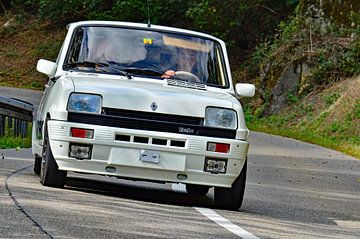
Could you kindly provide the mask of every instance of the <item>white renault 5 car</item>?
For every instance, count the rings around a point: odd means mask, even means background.
[[[215,204],[223,208],[236,209],[241,206],[244,193],[247,166],[248,138],[249,131],[246,127],[242,108],[237,98],[242,97],[252,97],[256,91],[252,84],[239,84],[233,86],[227,54],[224,42],[210,35],[176,28],[123,22],[85,21],[69,24],[67,35],[58,56],[56,63],[42,59],[38,61],[37,70],[49,77],[33,126],[32,148],[35,159],[34,170],[40,177],[41,183],[46,186],[64,187],[67,171],[113,176],[128,179],[186,184],[186,191],[191,194],[205,195],[211,187],[215,187]]]

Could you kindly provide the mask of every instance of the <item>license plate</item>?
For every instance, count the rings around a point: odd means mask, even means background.
[[[141,150],[140,157],[140,161],[154,163],[158,164],[160,160],[160,153],[159,151],[145,150]]]

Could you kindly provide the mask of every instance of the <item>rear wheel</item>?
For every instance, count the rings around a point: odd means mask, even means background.
[[[34,161],[34,165],[33,169],[35,174],[40,175],[41,167],[41,159],[43,158],[36,156],[35,155]]]
[[[233,183],[231,188],[229,188],[215,187],[215,203],[218,207],[226,209],[236,210],[240,208],[242,204],[244,194],[246,177],[247,167],[247,159],[240,174],[237,179]]]
[[[67,172],[65,171],[58,170],[58,166],[54,158],[50,147],[50,143],[49,143],[47,130],[45,130],[44,138],[43,151],[42,160],[41,162],[40,181],[44,186],[59,187],[63,187],[65,183]]]
[[[188,193],[192,195],[198,195],[203,196],[207,194],[209,190],[209,187],[208,186],[196,185],[190,184],[186,184],[186,189],[187,193]]]

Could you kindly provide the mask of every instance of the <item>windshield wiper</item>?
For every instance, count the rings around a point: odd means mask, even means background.
[[[147,67],[128,67],[123,69],[121,69],[127,72],[130,72],[136,74],[151,76],[159,76],[163,75],[164,72],[159,70],[159,69]]]
[[[71,62],[66,64],[67,67],[82,67],[80,66],[87,67],[92,67],[98,69],[96,70],[101,70],[101,72],[105,72],[110,73],[113,71],[120,74],[120,75],[125,76],[129,79],[133,78],[132,77],[128,72],[122,69],[116,68],[118,67],[113,67],[112,64],[107,63],[103,62],[98,62],[84,61],[80,61],[78,62]],[[102,68],[105,67],[109,69],[110,70],[106,70]]]
[[[66,64],[66,66],[73,67],[83,66],[86,67],[98,67],[96,66],[105,67],[109,67],[109,64],[108,63],[100,62],[83,61],[77,61],[79,62],[70,62]]]

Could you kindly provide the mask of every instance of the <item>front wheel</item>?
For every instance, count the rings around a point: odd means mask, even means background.
[[[58,166],[53,156],[50,145],[47,132],[45,129],[45,135],[43,147],[43,152],[41,164],[40,179],[41,184],[45,186],[58,187],[63,187],[65,183],[67,172],[65,171],[58,170]]]
[[[233,183],[231,188],[229,188],[215,187],[215,205],[221,208],[226,209],[236,210],[240,208],[242,204],[244,194],[246,177],[247,167],[247,159],[240,174],[237,179]]]

